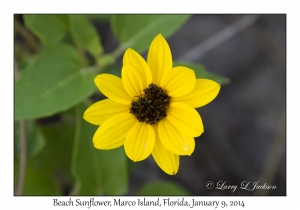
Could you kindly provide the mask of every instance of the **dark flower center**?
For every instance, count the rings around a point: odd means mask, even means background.
[[[167,116],[167,109],[169,106],[171,97],[167,95],[167,92],[161,88],[153,84],[150,84],[148,88],[144,89],[144,94],[140,95],[141,96],[136,96],[137,100],[132,101],[130,111],[133,115],[135,115],[139,122],[144,122],[151,125],[155,124]]]

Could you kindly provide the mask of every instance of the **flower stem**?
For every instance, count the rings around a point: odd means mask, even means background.
[[[86,67],[82,69],[81,68],[81,73],[85,74],[88,73],[97,73],[101,72],[101,69],[98,67],[100,66],[94,65]]]
[[[26,129],[26,122],[23,120],[21,121],[20,122],[20,159],[19,178],[18,177],[17,195],[22,195],[23,193],[24,184],[25,178],[26,165],[27,155],[27,148]]]
[[[26,122],[23,120],[21,120],[20,123],[20,160],[19,173],[17,189],[16,195],[22,195],[23,193],[24,184],[25,178],[26,167],[27,153],[27,148],[26,129]],[[15,80],[19,79],[20,76],[17,63],[15,58],[14,65]]]
[[[20,74],[18,70],[16,58],[14,60],[14,72],[15,78],[17,81],[20,77]]]
[[[117,49],[112,52],[112,54],[115,58],[116,59],[120,56],[121,56],[124,51],[128,48],[128,44],[124,43],[125,44],[121,44]]]

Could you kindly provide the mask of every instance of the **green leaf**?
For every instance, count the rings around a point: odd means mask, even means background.
[[[176,184],[171,182],[163,181],[158,181],[154,182],[145,184],[142,188],[138,193],[138,195],[145,196],[184,196],[189,195],[189,193]]]
[[[124,152],[124,149],[125,148],[121,147],[116,149],[110,150],[100,150],[98,151],[100,159],[100,171],[102,179],[102,184],[104,192],[107,195],[122,195],[126,193],[127,191],[128,185],[127,158]]]
[[[212,73],[206,70],[206,68],[202,65],[201,64],[189,63],[182,61],[175,61],[173,64],[174,68],[176,66],[182,66],[187,67],[194,70],[195,72],[196,78],[199,79],[201,78],[208,79],[212,80],[220,84],[221,85],[228,84],[230,83],[230,79],[224,76]]]
[[[49,167],[47,165],[43,160],[44,159],[35,158],[30,160],[26,163],[26,171],[23,190],[23,194],[21,195],[42,196],[50,196],[61,195],[59,188],[55,180],[54,171]],[[15,160],[14,163],[14,179],[15,193],[16,195],[17,184],[18,186],[19,165],[19,161]]]
[[[59,123],[52,124],[41,126],[41,129],[45,137],[46,141],[46,146],[42,153],[45,155],[45,163],[54,170],[61,175],[60,176],[61,180],[64,180],[63,185],[69,185],[73,184],[74,180],[73,176],[71,174],[71,162],[74,134],[75,126],[74,119],[62,117]]]
[[[58,187],[55,181],[53,170],[49,167],[48,162],[44,161],[43,154],[45,147],[45,138],[43,134],[35,123],[34,121],[26,121],[25,128],[26,128],[27,148],[27,157],[26,170],[24,184],[23,195],[60,195]],[[15,146],[14,154],[15,158],[14,165],[14,176],[15,188],[17,188],[19,171],[20,141],[20,122],[14,122],[14,148]]]
[[[30,159],[36,155],[44,148],[45,144],[45,139],[43,134],[37,126],[34,121],[26,121],[25,124],[26,133],[27,147],[27,155]],[[16,159],[19,159],[20,155],[20,122],[14,122],[14,155]]]
[[[112,28],[113,32],[118,39],[122,44],[123,51],[124,50],[129,47],[130,47],[139,52],[141,52],[149,47],[150,44],[155,37],[156,36],[161,33],[166,38],[170,36],[186,22],[191,15],[114,15],[112,18]]]
[[[15,120],[40,118],[41,117],[48,116],[67,109],[78,103],[92,94],[95,90],[95,86],[93,80],[96,74],[92,73],[87,73],[80,69],[80,60],[78,54],[72,47],[65,44],[54,46],[52,46],[44,50],[27,68],[22,71],[20,80],[15,82],[15,107],[14,105]]]
[[[68,30],[68,22],[67,15],[34,15],[26,14],[28,15],[24,15],[24,20],[26,27],[30,29],[43,43],[44,45],[48,45],[52,44],[57,43],[62,40],[63,36],[64,37]]]
[[[112,15],[108,14],[88,14],[86,15],[89,19],[94,20],[98,20],[102,22],[106,22],[110,21]]]
[[[69,15],[69,16],[71,31],[75,39],[81,46],[95,57],[97,58],[98,57],[102,54],[103,50],[101,44],[99,35],[94,27],[85,15]]]
[[[92,141],[93,135],[98,127],[90,124],[83,119],[82,116],[87,107],[82,104],[78,106],[77,115],[77,122],[72,161],[72,171],[77,183],[77,195],[97,195],[101,194],[112,195],[119,195],[124,194],[127,190],[128,181],[126,157],[123,148],[114,149],[114,150],[105,151],[94,148]]]

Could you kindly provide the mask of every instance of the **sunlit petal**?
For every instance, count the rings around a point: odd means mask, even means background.
[[[113,149],[122,146],[124,143],[124,141],[129,130],[130,130],[137,120],[136,120],[135,116],[129,113],[121,113],[123,114],[118,114],[110,118],[103,123],[98,129],[94,135],[93,140],[94,146],[98,149],[102,149],[106,150],[109,149]]]
[[[142,71],[139,71],[135,66],[131,65],[127,65],[122,67],[122,78],[124,86],[126,90],[131,97],[139,96],[143,94],[143,90],[148,87],[150,83],[147,82],[147,79]]]
[[[170,150],[169,151],[178,155],[190,155],[193,153],[195,146],[195,142],[193,137],[187,136],[179,132],[169,121],[165,118],[165,119],[161,120],[158,125],[158,133],[162,143],[166,149]]]
[[[132,101],[132,97],[128,95],[128,94],[123,85],[123,84],[122,80],[118,77],[110,74],[99,74],[94,80],[94,81],[96,85],[103,94],[113,101],[123,104],[130,104]]]
[[[143,90],[152,82],[152,77],[151,72],[148,65],[142,56],[140,56],[137,52],[130,48],[126,50],[126,51],[123,58],[123,62],[122,77],[125,89],[126,89],[130,96],[134,97],[143,94]]]
[[[111,117],[117,114],[124,113],[129,113],[130,107],[129,105],[120,104],[113,101],[109,99],[105,99],[91,105],[84,113],[83,118],[91,124],[100,125],[106,120]]]
[[[188,68],[179,66],[172,69],[172,70],[168,75],[168,77],[165,77],[161,82],[161,87],[167,90],[168,95],[172,97],[177,97],[185,95],[190,92],[195,88],[196,80],[195,74],[194,71]]]
[[[172,56],[169,45],[168,44],[164,37],[160,34],[155,37],[150,46],[147,59],[147,62],[149,66],[152,73],[152,80],[154,84],[159,85],[160,85],[161,79],[167,77],[172,68]]]
[[[195,109],[188,105],[181,103],[175,102],[171,102],[166,119],[181,133],[188,136],[195,137],[199,136],[204,132],[204,128],[202,122],[202,120],[199,114]]]
[[[183,96],[179,97],[174,97],[173,100],[175,102],[180,102],[185,103],[195,108],[201,107],[211,102],[218,94],[221,86],[217,83],[211,80],[205,79],[197,79],[196,82],[195,88],[189,93]]]
[[[155,131],[155,146],[153,150],[152,155],[155,161],[162,170],[166,173],[170,175],[174,175],[177,173],[179,166],[179,155],[172,153],[164,147],[159,137],[157,129],[157,126],[154,127]]]
[[[143,160],[147,158],[152,152],[155,144],[155,135],[154,131],[153,126],[150,125],[142,122],[137,121],[133,127],[131,128],[126,137],[124,146],[126,155],[132,160],[134,161],[134,162]]]

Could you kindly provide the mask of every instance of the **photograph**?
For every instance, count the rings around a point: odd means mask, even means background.
[[[287,88],[287,17],[286,13],[187,14],[65,14],[13,13],[13,20],[13,161],[13,196],[60,196],[51,202],[54,206],[83,205],[71,196],[92,196],[98,203],[97,196],[123,196],[100,205],[123,206],[127,196],[137,196],[139,206],[187,206],[191,208],[200,208],[208,205],[221,207],[220,203],[202,203],[194,199],[184,200],[192,196],[212,196],[212,200],[222,196],[278,196],[287,197],[287,136],[286,132]],[[231,205],[244,207],[242,200]]]

